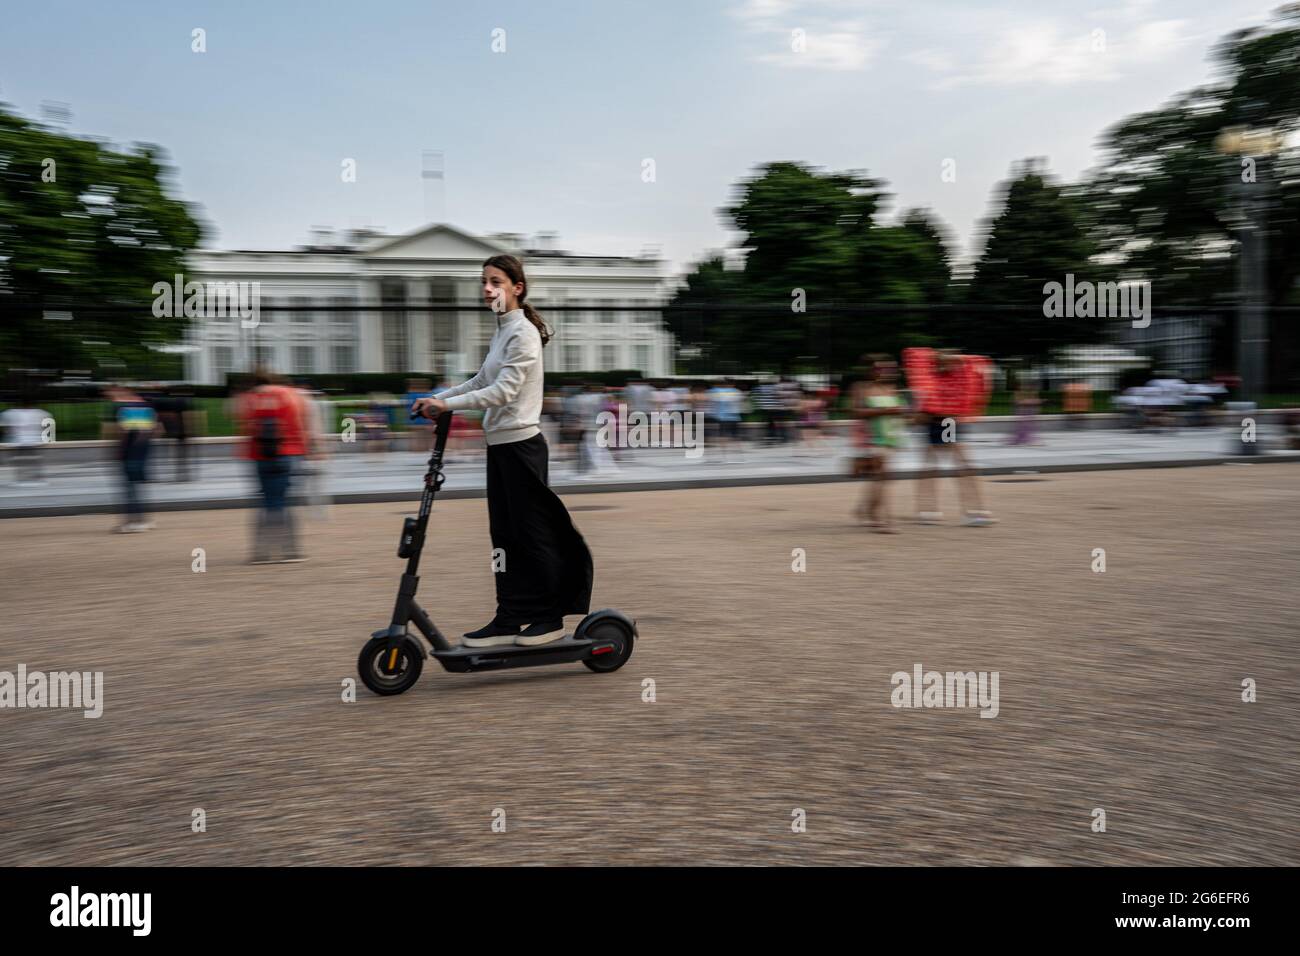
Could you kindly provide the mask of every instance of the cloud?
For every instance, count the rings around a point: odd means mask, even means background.
[[[981,55],[962,61],[949,52],[927,47],[904,56],[905,60],[920,65],[935,74],[934,89],[978,85],[1001,86],[1060,86],[1117,81],[1133,68],[1163,61],[1190,38],[1184,33],[1185,20],[1170,19],[1133,24],[1129,8],[1120,25],[1101,22],[1086,26],[1043,20],[985,29],[966,41],[962,47],[982,50]]]
[[[838,71],[860,71],[867,67],[884,44],[882,39],[872,35],[863,21],[844,19],[842,15],[847,10],[860,10],[862,3],[844,0],[746,0],[729,10],[765,48],[750,55],[753,61],[786,68]]]
[[[797,6],[796,0],[744,0],[744,2],[732,8],[730,13],[739,19],[749,22],[769,25],[774,21],[785,15]]]
[[[759,54],[754,58],[760,62],[786,67],[830,70],[835,71],[856,71],[864,69],[883,45],[882,41],[866,35],[863,29],[855,25],[842,25],[825,31],[806,31],[801,35],[803,42],[796,51],[796,38],[792,30],[786,51]]]

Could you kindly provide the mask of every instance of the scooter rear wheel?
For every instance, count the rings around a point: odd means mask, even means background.
[[[606,673],[614,671],[623,666],[630,657],[633,649],[633,637],[622,624],[610,620],[600,620],[586,630],[583,636],[593,641],[597,650],[612,644],[614,649],[600,653],[596,653],[583,660],[583,664],[591,670],[598,673]]]
[[[401,694],[414,685],[422,671],[423,657],[418,646],[412,638],[405,638],[395,650],[391,648],[387,638],[371,638],[363,648],[358,659],[358,672],[364,684],[377,695],[386,696]]]

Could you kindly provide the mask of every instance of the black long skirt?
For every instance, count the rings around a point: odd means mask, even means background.
[[[593,561],[589,550],[562,502],[548,486],[548,445],[541,434],[522,441],[487,446],[487,489],[491,539],[494,551],[495,572],[498,622],[510,626],[558,620],[566,615],[588,613],[593,582]]]

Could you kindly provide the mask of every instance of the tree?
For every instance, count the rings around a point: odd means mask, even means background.
[[[949,275],[948,257],[940,225],[928,212],[913,210],[896,226],[878,222],[887,195],[880,182],[859,172],[825,173],[799,163],[768,163],[737,186],[734,201],[721,212],[743,236],[738,247],[744,255],[744,269],[727,270],[718,256],[698,264],[672,302],[682,308],[669,323],[682,342],[712,349],[714,370],[724,361],[744,370],[763,368],[790,370],[806,365],[824,368],[846,368],[864,351],[891,350],[925,341],[922,316],[852,310],[859,303],[912,305],[944,301]]]
[[[727,340],[734,338],[733,325],[737,319],[716,307],[721,303],[741,302],[743,285],[738,271],[728,270],[724,255],[717,254],[697,264],[693,272],[687,275],[671,304],[676,308],[665,313],[665,325],[674,336],[679,349],[686,357],[681,360],[684,370],[701,373],[713,371],[737,361],[737,356],[720,357],[712,354],[714,339],[720,336],[725,326]],[[727,371],[747,371],[748,367],[737,364],[735,368],[726,368]]]
[[[152,285],[183,272],[184,256],[200,242],[201,230],[186,204],[169,194],[162,150],[141,144],[122,152],[30,122],[0,105],[0,359],[6,366],[95,367],[96,363],[139,365],[148,357],[147,344],[174,342],[184,335],[185,319],[154,318]],[[53,321],[46,315],[71,311],[72,321]],[[129,307],[128,311],[95,312],[95,306]]]
[[[1052,282],[1064,283],[1068,273],[1088,281],[1105,281],[1111,277],[1089,263],[1090,247],[1077,202],[1064,187],[1050,180],[1039,162],[1027,161],[1011,181],[1001,186],[998,210],[986,227],[986,239],[969,285],[965,301],[971,307],[945,330],[964,347],[994,356],[1043,360],[1061,346],[1098,340],[1103,326],[1096,320],[1076,318],[1047,318],[1043,311],[1045,284]]]
[[[1099,251],[1127,272],[1149,280],[1156,303],[1194,305],[1233,302],[1238,291],[1234,260],[1237,253],[1236,226],[1242,200],[1254,194],[1268,239],[1266,297],[1270,306],[1296,303],[1300,263],[1300,152],[1285,145],[1275,157],[1224,155],[1218,147],[1220,134],[1233,127],[1273,130],[1281,137],[1300,129],[1300,4],[1280,8],[1273,23],[1228,34],[1214,50],[1219,73],[1211,83],[1180,95],[1163,108],[1130,117],[1109,130],[1102,139],[1103,160],[1086,185],[1092,232]],[[1269,331],[1272,381],[1282,384],[1300,367],[1300,332],[1284,314],[1272,313]],[[1235,316],[1229,320],[1219,359],[1229,362]]]

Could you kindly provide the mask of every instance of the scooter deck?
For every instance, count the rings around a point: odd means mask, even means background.
[[[444,651],[433,651],[432,655],[448,671],[459,672],[532,666],[579,661],[586,657],[594,643],[588,638],[578,639],[567,633],[563,638],[546,644],[535,646],[502,645],[491,647],[474,647],[460,646]]]

